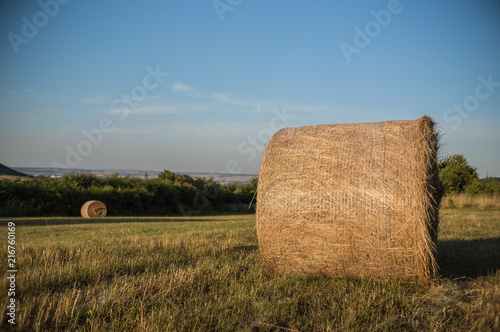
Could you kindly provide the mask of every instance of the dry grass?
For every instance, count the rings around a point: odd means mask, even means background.
[[[380,279],[401,278],[428,282],[435,274],[435,239],[437,227],[437,208],[441,195],[436,156],[437,150],[437,138],[432,120],[425,116],[417,120],[354,124],[324,125],[282,129],[273,136],[265,150],[259,177],[257,213],[257,228],[260,248],[265,264],[271,269],[280,273],[292,271],[317,275],[340,275]]]
[[[500,211],[500,195],[481,195],[459,194],[452,195],[443,197],[441,204],[441,208],[464,208],[486,210],[493,210]]]
[[[18,294],[17,330],[22,331],[192,331],[385,331],[389,330],[492,331],[499,329],[500,303],[500,212],[460,210],[444,210],[441,217],[438,263],[444,276],[458,279],[442,279],[427,287],[396,280],[384,283],[360,279],[309,277],[291,274],[276,276],[264,268],[258,250],[254,215],[187,218],[110,218],[90,220],[78,218],[16,219],[18,274],[17,284]],[[5,329],[6,278],[1,278],[0,283],[2,325],[0,330]],[[6,247],[6,226],[1,226],[0,247]],[[6,250],[0,250],[0,261],[6,262]]]

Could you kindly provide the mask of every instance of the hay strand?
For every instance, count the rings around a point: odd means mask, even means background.
[[[84,218],[102,218],[106,216],[107,210],[105,204],[99,201],[95,200],[85,202],[81,208],[81,216]]]
[[[374,123],[322,125],[282,129],[275,134],[267,145],[262,161],[258,184],[257,227],[260,251],[266,266],[277,273],[293,271],[310,274],[351,276],[378,279],[399,278],[426,281],[430,280],[437,272],[435,257],[438,220],[438,208],[442,193],[438,176],[437,155],[438,141],[433,122],[428,116],[412,121],[390,121]]]

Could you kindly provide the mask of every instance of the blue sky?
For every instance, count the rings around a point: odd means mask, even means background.
[[[97,169],[108,168],[185,171],[258,173],[264,142],[279,127],[417,118],[425,114],[434,118],[442,135],[441,155],[461,153],[478,169],[480,175],[500,176],[500,5],[498,1],[432,0],[370,1],[351,0],[285,1],[232,0],[174,1],[119,1],[44,0],[38,1],[0,1],[0,163],[18,167],[55,166]]]

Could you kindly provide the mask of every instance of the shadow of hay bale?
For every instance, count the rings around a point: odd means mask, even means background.
[[[446,278],[455,278],[464,277],[475,278],[486,275],[500,269],[500,237],[495,238],[474,240],[458,240],[438,241],[437,257],[437,261],[440,268],[441,275]]]

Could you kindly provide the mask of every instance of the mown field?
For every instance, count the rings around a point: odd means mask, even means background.
[[[429,286],[412,284],[397,280],[385,283],[349,278],[326,278],[295,275],[274,276],[263,268],[258,249],[254,215],[232,215],[201,217],[151,218],[108,218],[101,220],[84,220],[80,218],[1,219],[0,260],[5,267],[7,260],[7,221],[14,221],[16,225],[17,270],[16,293],[17,308],[16,329],[20,331],[64,330],[69,331],[341,331],[428,331],[500,331],[500,211],[448,209],[441,212],[440,236],[438,256],[442,277]],[[2,328],[6,328],[7,280],[5,276],[0,281]]]

